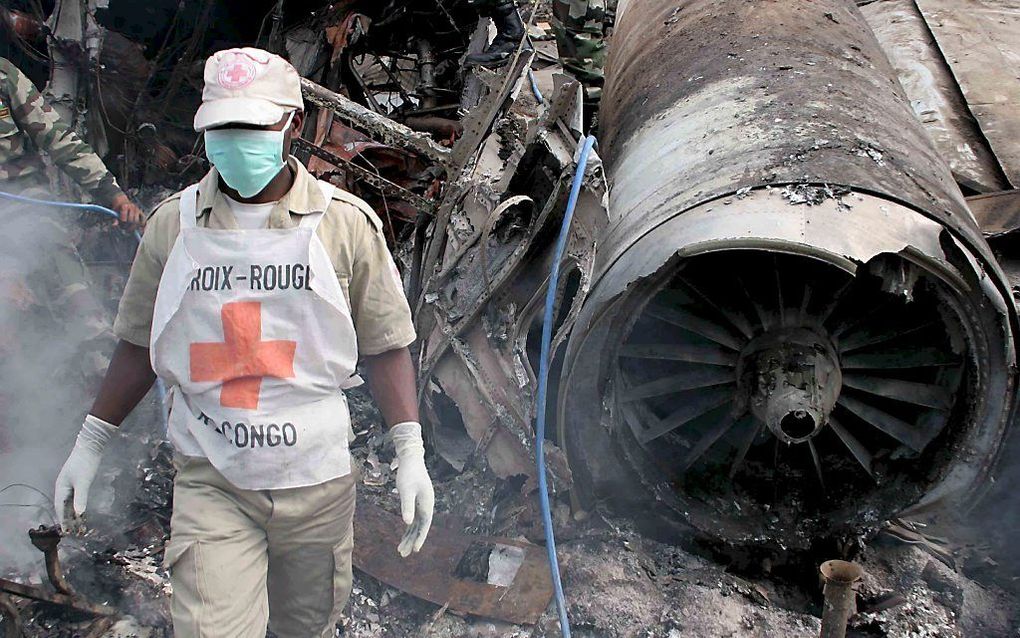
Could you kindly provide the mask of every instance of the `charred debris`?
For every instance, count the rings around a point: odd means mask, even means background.
[[[1016,516],[991,484],[1001,457],[1006,478],[1017,474],[1009,428],[1016,408],[1018,183],[1016,116],[986,96],[992,71],[974,64],[976,54],[1014,56],[1019,12],[993,0],[967,10],[939,0],[776,2],[631,0],[617,17],[598,125],[600,157],[588,164],[557,293],[549,421],[559,428],[546,449],[572,615],[591,636],[772,635],[842,635],[831,618],[852,616],[849,636],[999,636],[1015,621],[1013,597],[997,590],[1014,568],[997,575],[999,535],[982,538],[959,519]],[[582,132],[593,122],[578,85],[558,64],[547,2],[521,3],[530,38],[501,69],[466,68],[464,57],[485,47],[491,27],[464,2],[445,0],[312,2],[62,0],[9,5],[25,41],[42,53],[22,60],[129,187],[150,204],[202,175],[208,167],[190,120],[199,99],[203,57],[219,47],[256,44],[285,55],[301,72],[309,116],[295,152],[314,173],[364,198],[380,214],[417,321],[420,388],[443,512],[428,550],[410,567],[390,551],[392,478],[377,416],[364,395],[352,399],[363,484],[355,557],[359,575],[346,627],[352,636],[556,636],[537,508],[533,429],[542,302]],[[33,530],[50,583],[0,579],[0,610],[7,636],[167,635],[166,581],[159,567],[172,477],[169,449],[153,439],[149,459],[120,478],[120,508],[58,556],[52,529]],[[828,562],[826,591],[841,591],[836,608],[823,601],[818,566],[827,559],[858,560],[865,567]],[[129,253],[121,250],[93,266],[125,273]],[[854,575],[853,590],[832,584],[834,565]],[[109,276],[102,296],[115,301],[122,280]],[[967,51],[958,50],[959,33],[982,34]]]

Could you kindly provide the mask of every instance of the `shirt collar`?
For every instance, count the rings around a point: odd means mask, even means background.
[[[269,228],[286,228],[295,226],[296,222],[291,219],[291,215],[301,215],[325,211],[329,203],[325,199],[316,179],[308,171],[294,156],[289,156],[287,164],[293,169],[295,176],[291,189],[276,203],[270,216]],[[219,189],[219,176],[214,166],[200,182],[198,204],[196,208],[196,217],[208,214],[222,223],[215,225],[227,228],[236,228],[236,221],[229,209],[229,205],[225,196]]]

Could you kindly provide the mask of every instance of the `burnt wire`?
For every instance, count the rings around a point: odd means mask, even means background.
[[[29,484],[21,483],[12,483],[0,490],[0,495],[7,491],[13,488],[22,488],[27,489],[36,493],[48,500],[49,496],[41,490]]]
[[[36,493],[43,498],[43,502],[34,504],[28,503],[0,502],[0,507],[25,508],[34,508],[41,509],[54,523],[58,522],[53,503],[50,496],[34,486],[23,483],[13,483],[0,490],[0,494],[14,488],[23,488]]]

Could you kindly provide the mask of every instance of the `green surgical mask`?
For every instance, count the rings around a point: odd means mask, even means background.
[[[293,111],[283,129],[279,131],[240,129],[226,129],[208,130],[204,133],[207,156],[227,185],[236,191],[243,198],[250,198],[261,192],[284,167],[283,148],[286,133],[294,116]]]

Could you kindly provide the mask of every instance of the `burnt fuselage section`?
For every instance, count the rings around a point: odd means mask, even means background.
[[[560,385],[560,428],[585,503],[607,498],[649,523],[680,517],[713,536],[733,541],[805,546],[818,537],[872,529],[912,506],[965,496],[981,484],[998,452],[1015,399],[1016,316],[1009,289],[950,172],[915,117],[888,61],[856,5],[836,0],[809,3],[694,0],[675,5],[635,0],[623,6],[614,35],[600,122],[611,195],[609,226],[600,238],[592,288],[571,336]]]

